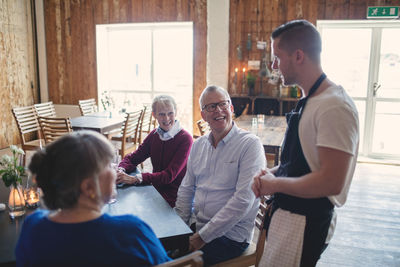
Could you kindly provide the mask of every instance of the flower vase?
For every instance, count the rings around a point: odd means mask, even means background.
[[[10,192],[8,204],[10,217],[13,218],[21,216],[25,214],[25,203],[24,196],[21,185],[17,184],[16,186],[12,184],[10,187]]]

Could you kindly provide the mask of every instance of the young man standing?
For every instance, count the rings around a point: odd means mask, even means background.
[[[358,152],[359,134],[357,110],[352,100],[342,88],[327,78],[322,69],[320,60],[321,46],[321,38],[314,25],[304,20],[296,20],[280,26],[272,33],[273,68],[280,70],[284,85],[298,85],[303,91],[304,96],[293,111],[287,114],[288,126],[282,149],[280,165],[262,172],[254,178],[253,189],[256,196],[265,195],[273,195],[272,208],[266,220],[267,239],[260,266],[315,266],[333,234],[336,220],[334,206],[340,207],[345,203],[355,167]]]

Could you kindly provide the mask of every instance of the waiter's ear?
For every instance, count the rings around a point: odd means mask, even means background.
[[[294,54],[296,63],[301,64],[303,63],[305,55],[304,51],[303,51],[299,49],[298,49],[294,51]]]

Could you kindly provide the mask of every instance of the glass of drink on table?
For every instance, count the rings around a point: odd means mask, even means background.
[[[115,182],[113,185],[113,190],[112,194],[108,203],[109,204],[115,203],[117,200],[117,187]],[[116,163],[111,163],[111,167],[116,171],[114,172],[117,172],[118,166],[118,164]]]
[[[118,170],[118,166],[120,159],[120,157],[118,149],[116,149],[115,152],[113,163],[111,163],[111,167],[115,170],[116,174]],[[113,186],[113,191],[110,199],[108,203],[109,204],[115,203],[117,200],[117,188],[115,182]]]

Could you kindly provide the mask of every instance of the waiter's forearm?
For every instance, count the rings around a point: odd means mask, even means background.
[[[340,193],[344,185],[352,155],[338,150],[327,148],[318,148],[319,156],[321,165],[319,169],[300,177],[278,177],[262,181],[262,188],[268,189],[270,192],[275,193],[279,192],[293,196],[305,198],[316,198],[336,195]]]

